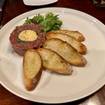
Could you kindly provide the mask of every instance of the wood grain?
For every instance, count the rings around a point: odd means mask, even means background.
[[[32,6],[26,6],[24,5],[22,0],[7,0],[4,7],[3,16],[2,24],[5,24],[12,19],[20,14],[22,14],[23,13],[31,10],[40,8],[45,7],[65,7],[79,10],[87,13],[95,17],[105,24],[105,8],[98,8],[93,5],[91,0],[59,0],[59,2],[55,3],[50,5],[37,7],[36,6],[30,7]],[[28,101],[20,98],[14,95],[8,91],[0,85],[0,105],[13,105],[11,104],[16,105],[33,105],[36,103]],[[92,95],[83,99],[73,102],[69,103],[72,105],[105,105],[105,86],[98,91]]]

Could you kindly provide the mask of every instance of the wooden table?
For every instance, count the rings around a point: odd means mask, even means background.
[[[49,5],[45,6],[35,7],[37,6],[29,7],[31,6],[26,6],[24,5],[22,0],[7,0],[4,7],[3,18],[2,22],[3,26],[5,24],[13,18],[20,14],[21,14],[27,11],[39,8],[46,7],[66,7],[79,10],[87,13],[95,17],[105,24],[105,8],[98,8],[93,5],[91,0],[59,0],[59,2]],[[11,104],[16,105],[33,105],[36,103],[28,101],[27,101],[16,96],[11,93],[4,88],[0,85],[0,105],[13,105]],[[105,86],[98,91],[92,95],[83,99],[81,99],[81,100],[70,103],[72,105],[72,104],[75,105],[105,105]]]

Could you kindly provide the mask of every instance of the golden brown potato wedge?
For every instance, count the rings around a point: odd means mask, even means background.
[[[59,30],[55,31],[52,31],[56,33],[66,34],[71,37],[72,37],[78,41],[82,42],[83,40],[84,42],[85,38],[83,34],[78,31],[74,31],[66,30]]]
[[[51,49],[52,50],[59,54],[59,55],[69,63],[73,65],[80,66],[84,66],[86,63],[86,61],[84,57],[80,54],[72,47],[67,43],[59,39],[57,39],[51,38],[53,39],[46,40],[43,46],[45,48]]]
[[[47,39],[56,38],[60,39],[67,42],[68,43],[73,47],[80,53],[82,54],[86,54],[87,50],[85,45],[71,37],[65,34],[59,33],[58,33],[51,32],[47,33]]]
[[[26,52],[23,58],[23,67],[24,81],[25,86],[28,91],[29,89],[29,91],[34,89],[38,83],[40,79],[42,73],[41,66],[42,68],[42,63],[40,55],[37,53],[39,52],[37,52],[33,49],[31,49],[27,51]]]
[[[71,74],[72,72],[71,66],[66,62],[64,62],[66,61],[62,59],[58,54],[51,50],[44,48],[40,48],[36,51],[38,51],[42,59],[43,63],[43,67],[49,70],[50,71],[58,73],[68,75],[66,74]]]

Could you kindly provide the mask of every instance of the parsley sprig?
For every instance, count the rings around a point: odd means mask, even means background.
[[[55,15],[51,12],[48,13],[44,16],[40,14],[38,14],[32,18],[27,18],[25,21],[26,24],[37,23],[43,26],[44,27],[43,31],[44,29],[44,32],[53,31],[51,30],[56,30],[60,29],[61,25],[62,25],[62,21],[59,19],[58,15]]]

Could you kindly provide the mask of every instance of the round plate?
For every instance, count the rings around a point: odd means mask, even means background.
[[[39,6],[51,4],[57,2],[59,0],[23,0],[24,4],[26,5],[35,6]]]
[[[39,9],[28,12],[21,15],[15,18],[6,24],[0,31],[0,79],[0,83],[8,90],[16,95],[25,99],[37,102],[48,103],[60,103],[69,102],[80,99],[89,95],[95,92],[102,87],[105,83],[105,47],[102,45],[105,45],[105,26],[99,21],[95,18],[85,13],[76,10],[64,8],[42,8],[44,9]],[[53,73],[53,74],[46,71],[43,71],[43,73],[40,81],[36,89],[31,92],[27,91],[24,86],[23,81],[23,72],[22,67],[23,57],[22,57],[15,53],[10,44],[9,39],[10,34],[16,26],[24,23],[24,19],[35,15],[39,13],[40,14],[45,14],[49,12],[53,12],[54,14],[58,14],[60,19],[64,22],[62,28],[64,29],[77,30],[84,34],[84,35],[86,39],[83,43],[87,46],[88,51],[86,55],[84,55],[87,60],[87,65],[84,67],[76,67],[72,66],[74,71],[72,75],[64,76],[66,75],[58,75]]]

